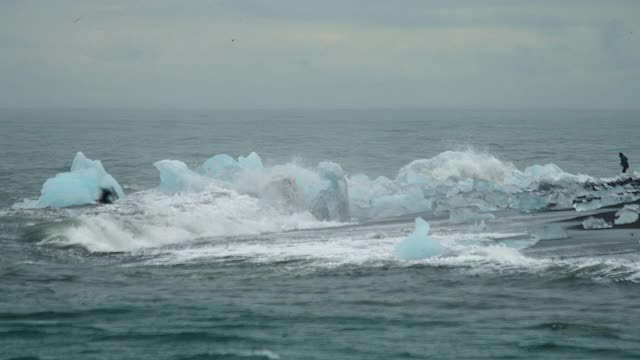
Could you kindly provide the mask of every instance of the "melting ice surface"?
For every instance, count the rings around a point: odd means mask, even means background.
[[[635,204],[633,205],[626,205],[615,214],[616,218],[614,222],[617,225],[629,224],[634,223],[639,219],[640,206]]]
[[[40,196],[35,202],[26,200],[24,202],[15,204],[14,208],[27,208],[32,207],[41,208],[50,207],[59,208],[94,203],[100,196],[102,188],[109,189],[113,189],[119,198],[124,197],[124,191],[117,181],[109,174],[105,170],[100,160],[92,160],[87,158],[82,152],[78,152],[73,161],[69,172],[60,173],[53,177],[48,179],[43,185]]]
[[[612,228],[612,225],[604,219],[600,218],[593,217],[589,217],[582,222],[583,228],[588,230],[597,229],[601,229]]]
[[[443,245],[429,236],[430,225],[421,218],[416,218],[414,232],[400,242],[395,249],[395,253],[397,257],[403,260],[420,260],[440,255],[444,253],[446,249]]]

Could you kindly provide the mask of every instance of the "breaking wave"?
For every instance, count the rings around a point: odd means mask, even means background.
[[[59,174],[46,182],[39,199],[25,200],[14,205],[13,212],[45,212],[59,204],[90,205],[62,209],[54,213],[54,219],[42,229],[29,234],[40,244],[65,247],[76,246],[91,252],[141,252],[153,255],[150,264],[178,263],[233,257],[255,261],[285,261],[305,259],[324,267],[345,264],[398,262],[394,248],[407,234],[407,225],[418,213],[433,218],[449,217],[449,225],[462,229],[448,238],[437,228],[432,238],[443,241],[448,250],[442,256],[420,261],[437,266],[482,263],[483,267],[536,266],[542,261],[524,256],[519,250],[536,242],[534,236],[517,246],[504,242],[496,243],[495,239],[506,234],[488,234],[484,224],[496,218],[496,212],[504,210],[526,212],[551,209],[574,209],[581,211],[638,199],[637,178],[595,179],[586,175],[568,174],[554,164],[535,165],[522,170],[489,154],[469,151],[446,151],[433,158],[416,160],[402,167],[394,178],[378,177],[373,179],[363,174],[349,174],[337,163],[325,161],[312,168],[295,162],[266,166],[255,152],[236,159],[224,154],[214,156],[193,170],[179,160],[162,160],[152,164],[158,169],[160,180],[156,188],[133,192],[106,206],[94,206],[96,193],[106,183],[120,191],[121,187],[99,162],[88,159],[79,153],[69,173]],[[389,218],[406,219],[392,231],[373,238],[362,235],[374,230],[376,223]],[[74,183],[82,183],[83,195],[78,197]]]
[[[206,192],[168,195],[152,190],[136,193],[111,206],[86,210],[80,209],[70,211],[65,214],[70,221],[64,226],[51,226],[42,232],[40,244],[63,246],[80,246],[91,252],[116,252],[163,246],[173,244],[196,242],[203,238],[228,237],[294,230],[306,228],[331,226],[333,223],[317,221],[310,213],[281,214],[273,208],[261,204],[257,199],[228,190],[212,189]]]

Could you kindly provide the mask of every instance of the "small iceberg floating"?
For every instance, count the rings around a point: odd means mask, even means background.
[[[398,258],[404,260],[420,260],[441,255],[447,250],[441,243],[433,239],[429,236],[430,226],[426,221],[419,217],[415,221],[415,231],[395,246],[395,253]]]

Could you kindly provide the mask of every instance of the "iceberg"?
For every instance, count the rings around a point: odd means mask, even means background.
[[[346,221],[350,220],[349,199],[344,170],[338,164],[331,162],[321,162],[318,166],[318,172],[329,183],[328,187],[320,191],[314,199],[311,211],[314,216],[320,220],[333,220]]]
[[[211,181],[189,169],[183,162],[176,160],[162,160],[154,163],[160,174],[160,182],[159,189],[164,192],[171,194],[183,191],[203,191]]]
[[[226,154],[219,154],[212,157],[205,161],[196,171],[200,174],[220,180],[230,182],[234,181],[241,172],[246,171],[262,171],[264,167],[261,159],[254,151],[246,157],[240,156],[237,161],[232,157]]]
[[[86,157],[82,152],[78,152],[73,161],[69,172],[59,173],[54,177],[50,178],[43,184],[40,197],[33,205],[37,208],[44,208],[48,207],[59,208],[95,203],[100,196],[103,188],[111,190],[120,198],[124,197],[124,191],[117,181],[105,170],[100,160],[92,160]],[[25,203],[13,205],[18,208]]]
[[[430,226],[426,221],[419,217],[415,221],[415,231],[395,246],[395,253],[397,257],[403,260],[418,260],[441,255],[447,250],[443,245],[429,236]]]

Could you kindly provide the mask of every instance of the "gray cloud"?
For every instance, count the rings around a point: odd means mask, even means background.
[[[640,89],[640,37],[639,3],[634,1],[489,1],[343,1],[331,0],[319,2],[293,0],[153,1],[6,1],[0,4],[0,107],[16,107],[289,107],[636,107],[636,95]]]

